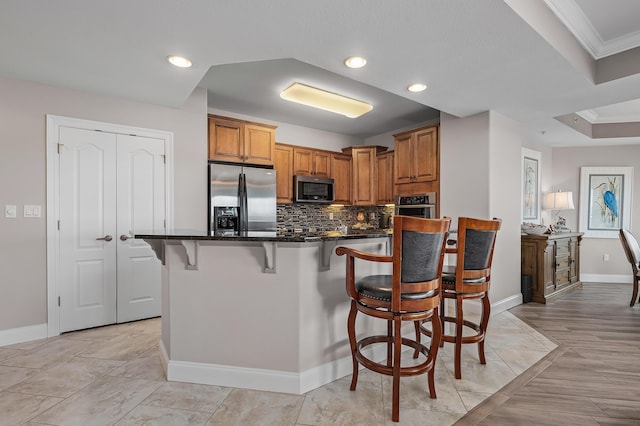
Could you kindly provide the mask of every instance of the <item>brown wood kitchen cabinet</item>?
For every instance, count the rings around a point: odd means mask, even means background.
[[[377,175],[376,170],[377,164],[376,155],[379,149],[387,149],[383,147],[373,146],[365,146],[361,147],[354,147],[342,149],[351,152],[353,163],[353,205],[376,205],[377,199],[377,189],[376,191]]]
[[[209,129],[209,159],[222,161],[248,163],[263,165],[273,165],[274,161],[275,135],[276,126],[259,123],[249,122],[232,118],[208,115]]]
[[[309,148],[294,146],[294,175],[300,175],[330,178],[332,173],[331,168],[331,152]]]
[[[394,165],[395,185],[401,185],[414,184],[422,182],[438,181],[439,151],[439,138],[437,125],[432,125],[410,131],[401,133],[394,135],[394,146],[395,154]]]
[[[521,235],[521,274],[532,276],[532,298],[533,302],[546,303],[553,300],[574,289],[582,286],[579,275],[580,244],[583,233],[557,233],[559,234],[527,235]]]
[[[290,145],[275,143],[274,160],[274,167],[276,171],[276,185],[277,203],[292,203],[293,197],[293,155],[294,147]]]
[[[381,153],[376,155],[377,165],[377,176],[376,174],[377,182],[376,186],[377,188],[377,205],[394,203],[394,152],[390,151]]]
[[[352,204],[352,155],[334,153],[332,156],[332,176],[334,180],[335,195],[335,199],[334,203],[339,204]]]

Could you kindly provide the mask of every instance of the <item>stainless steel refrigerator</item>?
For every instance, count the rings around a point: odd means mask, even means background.
[[[276,232],[276,171],[271,168],[210,162],[209,167],[209,232],[218,235],[250,235]]]

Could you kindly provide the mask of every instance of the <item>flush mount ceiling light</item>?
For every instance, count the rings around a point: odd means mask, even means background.
[[[419,92],[425,91],[427,87],[426,84],[420,83],[416,83],[407,87],[407,90],[414,93]]]
[[[365,58],[358,56],[353,56],[346,58],[344,62],[347,67],[355,69],[361,68],[365,66],[367,62]]]
[[[192,66],[192,63],[188,58],[180,56],[172,55],[167,57],[167,60],[173,65],[177,67],[184,68],[188,68]]]
[[[327,111],[343,115],[350,118],[356,118],[374,109],[370,104],[320,89],[299,83],[294,83],[280,94],[280,98],[290,101],[313,107]]]

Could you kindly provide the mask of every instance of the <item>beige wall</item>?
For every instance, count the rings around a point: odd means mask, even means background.
[[[18,217],[14,219],[0,218],[0,330],[4,330],[47,323],[46,280],[46,192],[45,115],[50,114],[174,132],[174,225],[179,228],[206,229],[206,134],[206,116],[207,106],[206,91],[197,89],[181,109],[175,109],[133,102],[76,91],[66,90],[23,81],[0,78],[0,138],[2,149],[0,160],[0,206],[18,205]],[[42,205],[43,213],[41,218],[24,218],[21,213],[24,204]]]
[[[502,219],[502,226],[497,238],[492,271],[492,281],[491,298],[494,303],[520,294],[521,259],[520,255],[521,243],[520,234],[522,189],[521,184],[521,148],[523,140],[520,124],[505,116],[495,112],[490,112],[489,190],[490,209],[488,217],[496,217]]]
[[[580,167],[591,167],[604,166],[608,167],[629,166],[634,167],[634,179],[633,183],[631,229],[636,235],[640,235],[640,211],[638,207],[640,200],[640,146],[634,145],[622,146],[559,148],[553,148],[553,185],[552,190],[560,189],[573,192],[576,210],[564,212],[568,226],[577,231],[579,224],[580,192]],[[584,238],[581,247],[581,261],[580,270],[581,274],[628,276],[629,282],[631,278],[631,268],[627,262],[621,245],[618,239]],[[605,253],[610,254],[610,261],[606,262],[602,259]]]
[[[455,219],[460,216],[467,216],[484,218],[499,217],[503,222],[496,244],[492,274],[491,302],[495,304],[505,300],[507,304],[517,303],[520,293],[520,164],[522,140],[519,124],[495,112],[487,112],[461,119],[445,114],[441,115],[441,213]]]

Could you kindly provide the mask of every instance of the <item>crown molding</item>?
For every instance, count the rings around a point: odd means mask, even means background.
[[[598,33],[582,10],[574,0],[543,0],[546,4],[576,38],[580,43],[590,54],[595,59],[599,59],[636,47],[640,45],[640,31],[638,31],[604,42]]]

